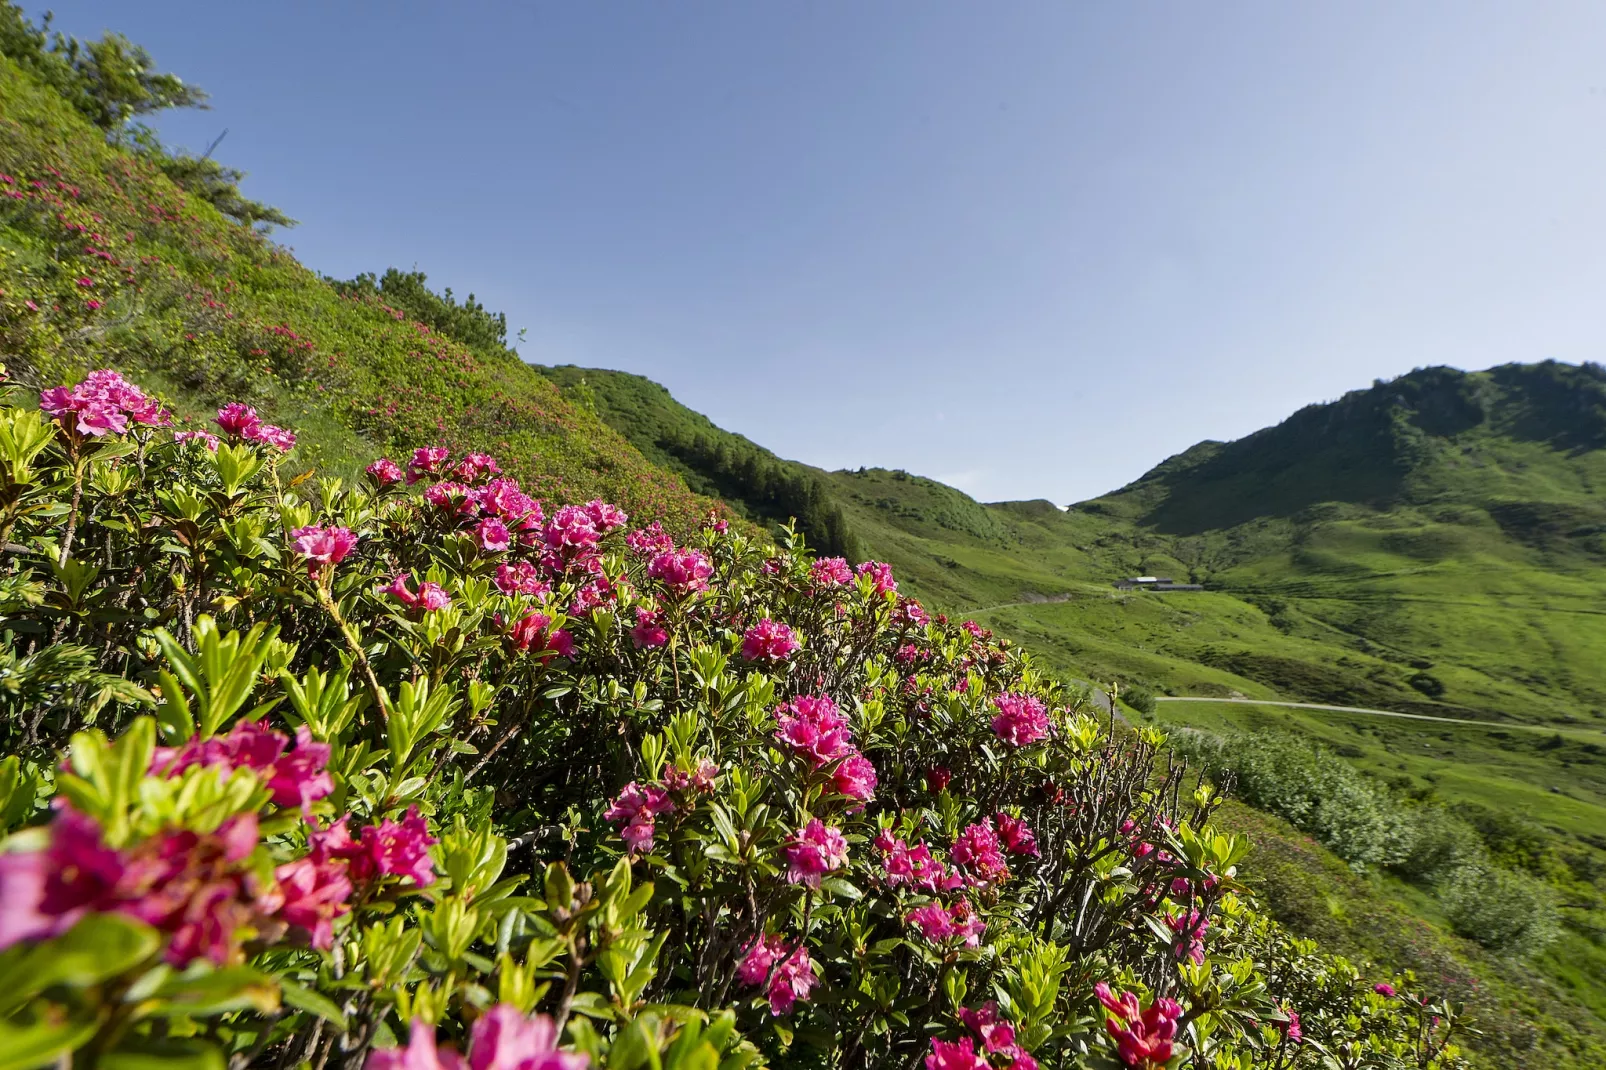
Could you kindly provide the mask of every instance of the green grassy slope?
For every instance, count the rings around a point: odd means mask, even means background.
[[[569,404],[552,384],[506,350],[468,347],[370,294],[346,295],[299,264],[288,252],[173,184],[149,156],[116,148],[57,94],[0,57],[0,260],[0,350],[15,380],[36,388],[73,380],[93,367],[113,367],[168,396],[184,416],[200,420],[221,400],[245,400],[261,409],[265,418],[302,432],[299,460],[348,476],[373,456],[435,442],[492,450],[537,493],[557,499],[611,498],[631,509],[687,524],[714,505],[653,464],[594,414]]]

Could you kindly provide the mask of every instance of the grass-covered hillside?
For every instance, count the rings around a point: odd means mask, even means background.
[[[7,5],[0,61],[0,354],[14,380],[36,388],[74,381],[90,368],[113,367],[160,391],[193,420],[225,400],[247,400],[272,421],[301,431],[297,460],[345,475],[372,456],[436,442],[494,450],[528,486],[554,498],[608,497],[639,513],[688,522],[712,507],[674,475],[652,464],[591,411],[568,404],[550,382],[472,326],[485,320],[481,309],[427,293],[418,277],[396,276],[339,285],[315,275],[251,225],[252,214],[216,190],[216,178],[122,127],[103,128],[50,78],[71,80]]]

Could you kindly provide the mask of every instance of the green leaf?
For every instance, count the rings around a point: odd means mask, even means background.
[[[346,1018],[338,1006],[323,994],[294,982],[281,978],[279,981],[283,1002],[294,1009],[315,1015],[339,1027],[343,1032],[346,1027]]]
[[[9,1013],[35,995],[54,985],[83,988],[125,973],[154,955],[162,941],[156,930],[136,921],[112,914],[91,914],[82,919],[66,934],[40,944],[15,961],[0,976],[0,1016]]]
[[[24,1024],[14,1018],[0,1021],[0,1070],[30,1070],[55,1063],[59,1057],[82,1045],[93,1037],[97,1024],[94,1019],[57,1021],[48,1019]]]

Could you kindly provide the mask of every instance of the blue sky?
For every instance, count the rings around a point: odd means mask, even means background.
[[[213,97],[214,110],[164,118],[164,137],[198,149],[227,127],[218,158],[251,172],[245,190],[303,222],[281,236],[312,268],[336,275],[411,266],[508,314],[528,360],[622,368],[660,380],[683,402],[785,455],[827,467],[885,465],[937,477],[987,500],[1045,497],[1064,503],[1112,489],[1202,438],[1238,438],[1299,408],[1421,365],[1606,358],[1606,5],[1598,3],[915,3],[234,3],[53,1],[58,27],[83,37],[118,28]]]

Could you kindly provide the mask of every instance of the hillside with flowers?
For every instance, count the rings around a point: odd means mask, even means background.
[[[335,284],[306,269],[258,228],[242,222],[238,205],[173,168],[173,156],[137,131],[98,128],[88,117],[107,109],[83,104],[42,75],[52,73],[76,86],[74,71],[59,72],[42,32],[32,34],[16,6],[0,5],[0,352],[14,380],[41,389],[108,365],[132,373],[170,399],[176,420],[204,427],[218,404],[233,402],[257,410],[268,432],[280,448],[301,436],[296,456],[302,466],[352,477],[376,454],[444,443],[457,450],[488,449],[537,493],[581,499],[603,495],[677,524],[690,524],[716,505],[688,491],[683,480],[653,465],[595,416],[566,403],[557,390],[504,347],[460,341],[453,321],[422,316],[415,303],[377,287]],[[146,83],[162,78],[141,67]],[[91,70],[81,80],[101,84]]]
[[[310,274],[257,227],[285,217],[240,195],[237,174],[165,149],[131,120],[200,97],[119,37],[67,48],[0,6],[0,338],[9,365],[0,410],[0,1067],[553,1068],[925,1067],[929,1070],[1206,1067],[1427,1067],[1589,1064],[1600,1053],[1591,1034],[1483,1039],[1439,978],[1345,960],[1273,921],[1241,869],[1251,850],[1215,785],[1233,776],[1212,759],[1185,762],[1161,732],[1110,716],[1062,670],[981,627],[922,607],[901,567],[865,556],[843,524],[866,504],[745,450],[739,463],[706,468],[698,450],[659,458],[517,360],[496,317],[397,271],[343,282]],[[933,512],[883,494],[906,534],[933,523],[990,539],[993,514],[953,491],[899,473],[852,476],[915,486]],[[760,531],[795,502],[826,553],[783,531]]]

